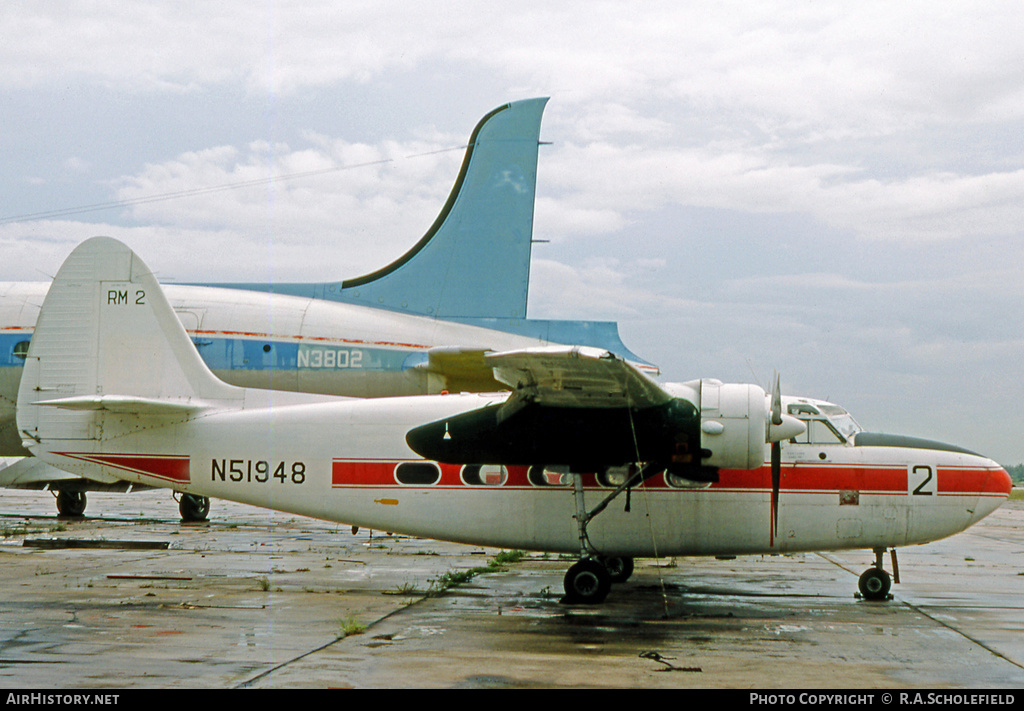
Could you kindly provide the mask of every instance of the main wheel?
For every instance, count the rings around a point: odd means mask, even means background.
[[[187,494],[183,494],[179,502],[179,510],[182,520],[188,522],[197,522],[206,520],[210,510],[210,501],[208,497]]]
[[[56,500],[59,517],[83,517],[87,504],[87,498],[85,492],[79,491],[59,491]]]
[[[874,567],[868,569],[860,576],[859,580],[858,587],[864,599],[871,600],[886,600],[891,587],[891,579],[888,573],[880,568]]]
[[[600,557],[599,560],[605,567],[609,574],[611,582],[615,584],[626,582],[631,576],[634,570],[634,560],[630,557]]]
[[[564,579],[564,586],[567,602],[583,604],[598,604],[604,601],[611,587],[611,577],[606,567],[596,560],[586,559],[579,561],[569,568]]]

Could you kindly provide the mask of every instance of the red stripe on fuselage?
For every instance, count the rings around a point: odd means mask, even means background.
[[[186,484],[190,482],[190,457],[185,455],[151,455],[129,454],[99,454],[60,452],[55,452],[55,454],[99,465],[154,477],[173,483]]]
[[[852,490],[877,493],[907,493],[907,466],[877,467],[863,467],[844,465],[783,465],[781,469],[780,492],[807,493],[818,491],[829,491]],[[720,470],[719,481],[713,485],[713,489],[771,490],[771,477],[770,466],[752,470]]]
[[[779,492],[790,494],[829,493],[847,490],[868,494],[908,495],[908,469],[906,465],[872,466],[803,464],[795,465],[783,465]],[[402,462],[419,462],[435,464],[426,460],[362,460],[337,458],[332,461],[332,486],[337,488],[352,487],[406,487],[395,478],[395,469]],[[939,467],[937,494],[942,495],[1007,495],[998,487],[992,488],[990,480],[991,468]],[[771,492],[771,468],[764,466],[754,470],[720,470],[719,481],[706,490],[728,492]],[[427,488],[466,486],[461,477],[462,465],[437,464],[441,473],[439,480]],[[529,466],[507,466],[508,476],[502,488],[533,487],[527,475]],[[642,485],[646,488],[697,491],[701,489],[682,489],[670,486],[661,474],[649,479]],[[610,489],[599,484],[596,475],[589,473],[583,475],[584,487]]]

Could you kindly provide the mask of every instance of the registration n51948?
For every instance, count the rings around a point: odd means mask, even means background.
[[[222,481],[267,483],[276,481],[282,483],[303,484],[306,480],[306,465],[303,461],[285,462],[271,462],[264,460],[238,459],[212,459],[211,464],[211,480],[216,481]]]

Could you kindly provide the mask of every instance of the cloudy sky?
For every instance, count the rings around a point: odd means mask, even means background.
[[[118,237],[137,250],[165,281],[333,280],[365,273],[396,258],[426,231],[447,197],[471,129],[487,111],[511,100],[550,95],[542,129],[535,239],[530,298],[530,317],[615,320],[626,344],[674,380],[708,377],[767,385],[774,369],[782,372],[785,391],[841,402],[868,429],[929,437],[970,447],[1009,465],[1024,461],[1024,284],[1024,6],[1016,2],[646,2],[517,2],[515,8],[480,2],[97,2],[4,2],[0,17],[0,280],[46,280],[76,243],[97,233]]]

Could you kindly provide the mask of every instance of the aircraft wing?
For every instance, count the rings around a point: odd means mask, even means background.
[[[581,346],[562,346],[540,347],[500,352],[482,348],[452,346],[432,348],[427,352],[427,359],[416,367],[443,379],[447,390],[482,392],[512,389],[516,398],[553,406],[582,407],[644,407],[663,404],[672,398],[634,366],[606,349]]]
[[[569,347],[556,346],[520,350],[484,355],[484,361],[493,368],[495,378],[512,389],[515,397],[546,406],[592,408],[619,408],[624,407],[643,408],[664,405],[673,398],[658,385],[621,358],[606,350],[581,346]]]
[[[699,448],[700,413],[694,404],[675,398],[618,356],[601,349],[579,346],[535,348],[482,355],[485,362],[493,371],[494,377],[513,391],[503,403],[489,405],[414,428],[405,437],[411,449],[427,459],[451,463],[486,463],[567,465],[583,472],[636,461],[691,461]]]
[[[443,379],[445,390],[456,392],[464,391],[475,392],[499,391],[505,389],[504,385],[495,379],[492,369],[484,359],[492,350],[474,347],[444,346],[428,349],[426,361],[416,367],[425,369],[429,374]]]

